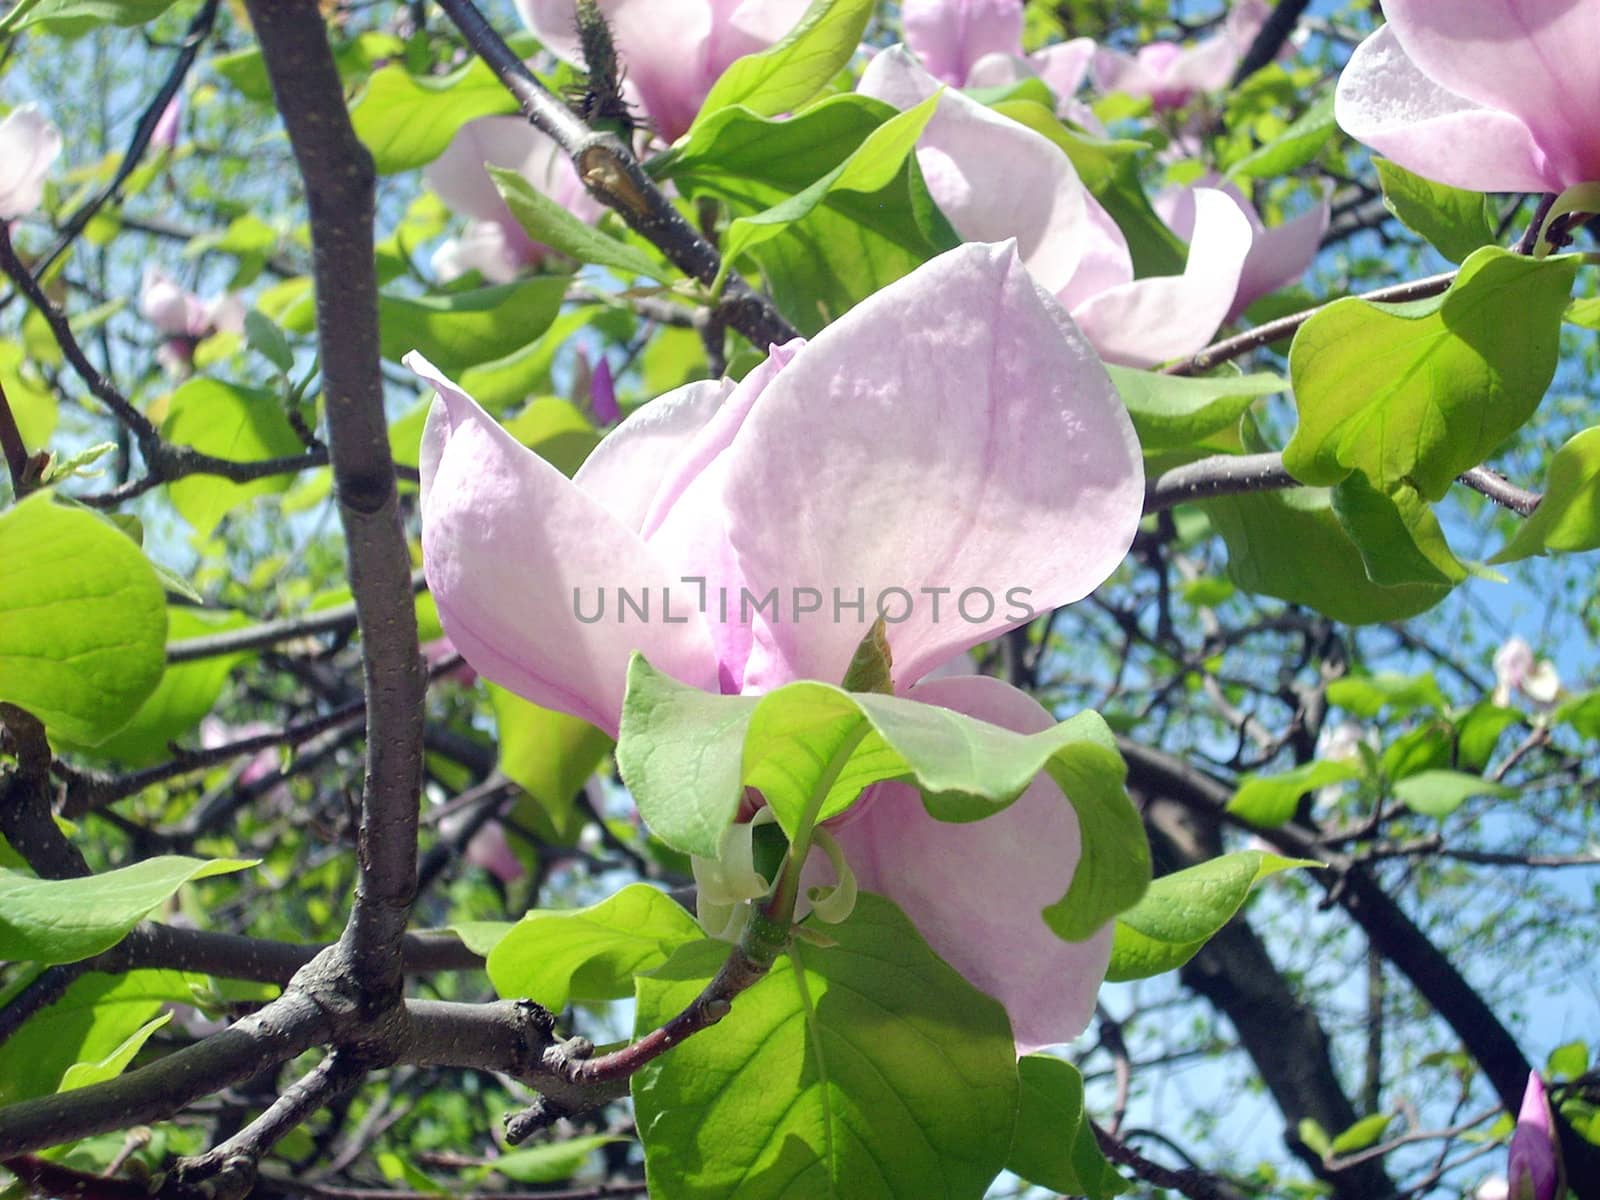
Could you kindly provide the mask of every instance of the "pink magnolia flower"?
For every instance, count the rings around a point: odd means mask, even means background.
[[[1205,346],[1231,310],[1252,241],[1251,226],[1233,199],[1212,189],[1196,189],[1193,239],[1184,275],[1135,280],[1130,250],[1119,228],[1082,182],[1067,156],[1050,140],[954,91],[946,90],[918,142],[917,158],[934,200],[963,238],[981,242],[1016,237],[1022,259],[1039,283],[1057,296],[1101,356],[1109,362],[1143,367],[1192,353]],[[907,109],[939,91],[940,86],[903,47],[883,51],[868,67],[857,90]]]
[[[153,150],[172,150],[177,144],[181,118],[181,93],[174,95],[163,110],[152,132],[149,144]]]
[[[556,142],[520,117],[493,116],[476,119],[463,125],[443,154],[423,170],[426,183],[452,211],[469,219],[461,237],[446,240],[433,255],[432,265],[441,282],[448,282],[476,269],[489,284],[507,283],[542,260],[549,248],[532,240],[511,213],[486,170],[486,164],[515,171],[538,190],[584,221],[595,221],[605,209],[587,193],[571,163]]]
[[[45,180],[49,169],[62,149],[62,136],[58,127],[30,103],[17,107],[0,122],[0,220],[13,220],[31,213],[42,201]]]
[[[1555,1200],[1560,1193],[1561,1165],[1556,1141],[1552,1128],[1552,1113],[1542,1082],[1536,1073],[1530,1072],[1523,1100],[1509,1148],[1507,1178],[1510,1200]]]
[[[470,864],[487,871],[504,884],[513,883],[526,874],[525,866],[512,849],[502,825],[495,819],[483,824],[473,835],[462,849],[463,858]],[[460,834],[472,816],[470,812],[462,810],[447,816],[441,821],[439,829],[441,836],[452,841]]]
[[[1199,93],[1219,91],[1226,88],[1245,53],[1271,14],[1271,6],[1263,0],[1239,0],[1231,8],[1219,34],[1188,47],[1169,41],[1157,41],[1143,46],[1132,56],[1110,48],[1101,48],[1095,54],[1092,69],[1094,84],[1102,91],[1149,97],[1157,110],[1181,109]]]
[[[1348,134],[1411,171],[1437,182],[1474,191],[1560,192],[1573,185],[1600,181],[1600,127],[1593,119],[1594,100],[1600,93],[1600,5],[1577,0],[1382,0],[1387,23],[1358,46],[1338,83],[1334,116]]]
[[[437,389],[421,451],[424,563],[445,629],[480,673],[530,699],[618,732],[628,660],[633,650],[684,683],[720,693],[760,693],[799,678],[839,681],[882,604],[900,693],[1029,732],[1051,722],[1035,702],[992,678],[925,678],[944,662],[1030,617],[1009,599],[1039,612],[1083,598],[1122,560],[1139,520],[1143,488],[1140,452],[1125,411],[1088,344],[1007,245],[966,245],[939,257],[860,304],[812,341],[780,345],[741,382],[694,382],[644,406],[609,435],[571,481],[522,446],[418,355],[407,361]],[[1037,915],[1065,892],[1079,855],[1076,817],[1053,783],[1042,777],[1011,808],[975,824],[940,827],[907,789],[880,788],[837,831],[862,881],[900,903],[941,956],[1008,1006],[1020,1044],[1034,1046],[1073,1038],[1086,1025],[1109,956],[1109,927],[1085,943],[1060,942]],[[649,620],[592,615],[598,590],[654,597]],[[773,595],[776,607],[746,603]]]
[[[1547,659],[1536,660],[1531,646],[1519,636],[1513,636],[1505,641],[1492,658],[1497,683],[1493,698],[1495,704],[1503,707],[1509,705],[1512,693],[1519,692],[1539,706],[1547,707],[1555,702],[1561,692],[1561,682],[1555,666]]]
[[[1201,187],[1215,188],[1234,202],[1250,224],[1252,240],[1242,268],[1233,302],[1224,320],[1233,321],[1255,300],[1298,282],[1315,259],[1330,219],[1330,204],[1326,194],[1311,210],[1269,229],[1244,193],[1230,182],[1211,175],[1198,185],[1167,189],[1151,199],[1158,216],[1181,238],[1189,242],[1195,238],[1197,207],[1196,198]]]
[[[900,9],[906,45],[936,79],[954,86],[992,87],[1010,84],[1036,75],[1056,94],[1059,114],[1097,132],[1101,128],[1086,106],[1073,100],[1087,73],[1097,47],[1091,38],[1077,38],[1024,56],[1022,44],[1024,9],[1022,0],[905,0]]]
[[[196,344],[201,340],[220,332],[243,333],[245,308],[241,300],[231,292],[206,301],[185,289],[158,266],[146,266],[139,298],[139,312],[165,339],[157,350],[157,359],[168,371],[180,376],[187,373],[193,360]]]
[[[607,20],[623,71],[623,95],[647,115],[658,135],[671,142],[687,130],[715,81],[734,60],[765,49],[785,36],[798,22],[808,6],[807,0],[599,0],[599,9]],[[525,23],[554,54],[578,66],[584,66],[578,46],[575,0],[514,0]]]

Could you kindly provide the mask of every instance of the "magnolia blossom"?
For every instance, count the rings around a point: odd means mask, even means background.
[[[1102,357],[1110,362],[1142,367],[1190,354],[1205,346],[1233,307],[1243,267],[1252,245],[1252,227],[1233,199],[1213,189],[1196,189],[1192,244],[1184,274],[1135,280],[1128,242],[1106,211],[1090,193],[1065,154],[1052,141],[955,91],[945,90],[918,143],[917,158],[934,200],[963,238],[980,242],[1016,237],[1022,259],[1039,283],[1058,297]],[[940,84],[901,46],[883,52],[868,66],[858,90],[905,109],[940,91]]]
[[[438,392],[420,447],[424,564],[445,630],[482,675],[533,700],[618,732],[629,655],[635,650],[683,683],[721,693],[761,693],[799,678],[839,682],[884,598],[903,593],[888,630],[898,693],[1029,733],[1052,723],[1037,702],[993,678],[926,678],[948,660],[1030,617],[1014,601],[1040,612],[1083,598],[1122,560],[1141,515],[1143,484],[1140,451],[1124,408],[1086,341],[1006,245],[963,245],[865,300],[814,339],[780,345],[742,381],[692,382],[640,408],[605,439],[571,481],[526,449],[418,355],[407,360]],[[1109,927],[1082,944],[1059,941],[1039,915],[1066,892],[1080,853],[1077,819],[1056,786],[1043,776],[1008,809],[971,825],[934,822],[908,786],[881,784],[834,831],[862,885],[898,902],[945,960],[1008,1006],[1019,1043],[1026,1048],[1073,1038],[1086,1024],[1109,957]],[[595,595],[624,590],[651,603],[649,618],[593,615]],[[749,601],[772,593],[777,605],[756,610]]]
[[[62,136],[58,127],[29,102],[15,109],[0,122],[0,220],[8,221],[30,214],[42,201],[45,177],[62,148]]]
[[[647,115],[656,132],[670,142],[687,130],[715,81],[735,59],[769,48],[795,26],[808,7],[807,0],[598,0],[598,8],[608,23],[622,69],[624,97]],[[578,43],[576,0],[514,0],[525,23],[554,54],[578,66],[584,66]]]
[[[486,164],[515,171],[539,191],[585,221],[597,220],[604,208],[587,193],[568,157],[555,141],[520,117],[492,116],[471,121],[462,126],[444,153],[423,171],[427,184],[453,212],[469,218],[461,237],[446,240],[433,255],[432,267],[441,281],[448,282],[475,269],[490,283],[507,283],[541,260],[549,249],[528,236],[501,197],[486,169]]]
[[[1108,48],[1100,48],[1093,57],[1092,72],[1094,83],[1102,91],[1149,97],[1157,111],[1183,108],[1197,93],[1218,91],[1227,87],[1245,54],[1273,11],[1265,0],[1239,0],[1231,8],[1218,34],[1188,47],[1169,41],[1158,41],[1142,46],[1133,56]]]
[[[1086,107],[1072,99],[1083,82],[1097,47],[1091,38],[1078,38],[1024,55],[1022,45],[1024,0],[908,0],[900,6],[905,42],[934,77],[949,85],[982,87],[1001,86],[1035,75],[1057,95],[1059,114],[1096,131],[1101,127]]]
[[[1507,1183],[1510,1200],[1555,1200],[1560,1193],[1561,1165],[1552,1125],[1552,1113],[1542,1082],[1537,1074],[1530,1072],[1516,1126],[1511,1139],[1508,1155]]]
[[[1308,212],[1268,229],[1254,206],[1235,184],[1210,175],[1199,185],[1164,190],[1151,201],[1160,218],[1184,241],[1194,240],[1197,209],[1196,197],[1201,187],[1214,188],[1231,198],[1250,224],[1252,241],[1242,269],[1234,298],[1225,320],[1232,321],[1256,300],[1299,281],[1316,257],[1330,219],[1330,204],[1326,194]]]
[[[1561,687],[1560,678],[1554,665],[1547,659],[1536,660],[1531,646],[1519,636],[1512,636],[1494,654],[1493,663],[1496,679],[1494,703],[1503,707],[1509,704],[1513,691],[1519,692],[1538,705],[1545,706],[1553,704],[1559,695]]]
[[[157,121],[150,138],[149,145],[153,150],[172,150],[177,144],[181,118],[181,95],[175,94],[165,107]]]
[[[1411,171],[1437,182],[1476,191],[1560,192],[1576,184],[1600,181],[1600,126],[1593,118],[1593,98],[1600,95],[1600,6],[1584,0],[1382,0],[1387,23],[1358,46],[1341,77],[1336,92],[1335,117],[1345,132]]]
[[[139,312],[157,331],[170,337],[197,340],[219,332],[243,332],[245,313],[243,302],[234,294],[228,293],[206,300],[186,290],[159,266],[147,266],[144,272],[139,299]]]
[[[462,856],[470,864],[487,871],[503,884],[512,884],[527,873],[525,866],[512,849],[502,825],[496,820],[489,820],[479,827],[462,848]],[[440,836],[454,842],[474,816],[470,811],[460,810],[445,817],[440,824]]]

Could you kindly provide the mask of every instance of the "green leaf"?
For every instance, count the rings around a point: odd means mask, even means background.
[[[1428,501],[1441,498],[1459,473],[1481,462],[1535,411],[1554,373],[1562,317],[1578,264],[1574,256],[1538,260],[1488,246],[1469,257],[1451,288],[1442,296],[1400,305],[1379,305],[1354,297],[1343,298],[1314,315],[1297,333],[1289,355],[1300,424],[1284,452],[1285,465],[1298,480],[1313,485],[1335,485],[1353,470],[1364,472],[1381,491],[1406,482]]]
[[[520,413],[503,421],[503,428],[520,442],[537,453],[569,477],[573,476],[603,438],[590,419],[569,401],[552,396],[534,398]]]
[[[153,21],[172,5],[173,0],[19,0],[0,20],[0,35],[35,26],[55,35],[74,37],[105,25],[128,27]]]
[[[1497,242],[1495,231],[1496,213],[1487,195],[1455,188],[1425,179],[1386,159],[1376,158],[1374,162],[1383,192],[1385,207],[1410,230],[1422,237],[1450,261],[1460,263],[1478,249]]]
[[[283,334],[275,323],[258,311],[252,310],[245,315],[245,332],[247,344],[259,353],[286,378],[293,370],[294,362],[293,352]]]
[[[1392,1113],[1378,1113],[1362,1118],[1333,1138],[1329,1146],[1329,1152],[1334,1156],[1352,1154],[1375,1145],[1383,1135],[1394,1118]]]
[[[499,360],[533,342],[554,321],[571,280],[564,276],[541,276],[518,282],[451,294],[419,297],[379,296],[381,353],[393,362],[415,348],[448,375],[457,376],[467,368]]]
[[[602,731],[575,717],[538,706],[490,683],[489,692],[498,727],[499,769],[532,797],[545,814],[558,840],[564,841],[568,831],[575,837],[574,797],[611,748],[611,739]]]
[[[56,505],[42,492],[0,515],[0,699],[30,711],[51,733],[84,745],[94,745],[126,724],[162,677],[167,620],[164,594],[152,568],[137,546],[109,522],[87,510]]]
[[[56,1092],[66,1092],[112,1079],[123,1073],[151,1035],[171,1021],[173,1014],[169,1011],[145,1023],[107,1055],[95,1061],[75,1063],[63,1075]]]
[[[1394,484],[1386,494],[1373,486],[1363,474],[1351,474],[1334,487],[1331,498],[1334,512],[1360,552],[1368,578],[1378,586],[1395,587],[1410,584],[1453,585],[1467,578],[1470,572],[1452,552],[1430,505],[1407,483]]]
[[[399,62],[382,67],[372,75],[361,97],[351,106],[350,117],[358,138],[368,147],[379,174],[390,174],[422,167],[442,154],[462,125],[478,117],[516,112],[516,101],[483,62],[475,58],[463,68],[442,77],[413,76]]]
[[[1332,1155],[1332,1141],[1320,1124],[1314,1118],[1304,1118],[1298,1124],[1297,1131],[1300,1141],[1320,1157],[1326,1159]]]
[[[503,1153],[474,1174],[479,1180],[491,1174],[500,1174],[520,1184],[549,1184],[564,1181],[577,1174],[594,1152],[605,1145],[627,1140],[619,1135],[591,1134],[570,1137],[562,1141]]]
[[[1057,1192],[1099,1200],[1126,1192],[1131,1189],[1104,1158],[1084,1110],[1082,1076],[1072,1064],[1056,1057],[1034,1054],[1019,1059],[1020,1104],[1006,1169],[1035,1185]]]
[[[306,449],[284,415],[282,398],[273,392],[229,384],[206,378],[194,378],[171,395],[162,434],[169,440],[227,460],[248,462],[297,455]],[[239,484],[217,476],[189,475],[170,484],[170,494],[174,506],[200,536],[209,536],[227,513],[256,497],[286,490],[295,479],[293,473],[283,473]]]
[[[0,386],[4,391],[25,446],[32,452],[45,447],[55,430],[58,418],[58,405],[55,395],[40,382],[35,382],[33,373],[23,374],[25,356],[21,347],[13,343],[0,343]]]
[[[1370,581],[1361,552],[1333,513],[1329,492],[1319,489],[1299,488],[1281,492],[1211,498],[1201,504],[1228,546],[1228,575],[1240,589],[1302,604],[1351,625],[1403,619],[1434,607],[1450,590],[1448,585],[1410,584],[1389,588]]]
[[[1334,90],[1330,85],[1311,106],[1280,135],[1232,165],[1227,172],[1228,179],[1271,178],[1286,175],[1313,160],[1336,132],[1337,127],[1334,117]]]
[[[498,994],[505,999],[528,998],[557,1013],[571,1002],[617,999],[632,994],[635,975],[658,968],[679,947],[705,939],[694,918],[671,898],[649,884],[637,883],[594,905],[578,910],[537,910],[529,913],[489,951],[486,970]]]
[[[0,958],[45,964],[68,963],[88,958],[116,945],[147,914],[175,894],[184,883],[254,867],[255,860],[222,859],[209,861],[180,856],[163,856],[92,876],[62,880],[44,880],[0,869]]]
[[[848,62],[860,44],[874,7],[874,0],[814,0],[793,30],[770,48],[735,60],[720,76],[707,95],[690,133],[713,113],[737,105],[766,117],[795,111],[819,93]]]
[[[1588,1064],[1588,1047],[1584,1041],[1578,1040],[1565,1043],[1551,1051],[1547,1058],[1547,1073],[1550,1077],[1558,1079],[1576,1079],[1585,1074]]]
[[[1282,826],[1293,818],[1301,796],[1317,789],[1359,777],[1362,771],[1358,762],[1341,760],[1316,760],[1276,774],[1266,776],[1256,775],[1244,779],[1227,806],[1227,811],[1252,824],[1264,828]]]
[[[765,978],[734,999],[730,1013],[708,1035],[690,1038],[634,1075],[632,1089],[651,1193],[683,1200],[822,1198],[979,1196],[1002,1167],[1019,1105],[1015,1050],[1005,1011],[937,958],[902,914],[888,901],[864,892],[847,922],[827,927],[831,947],[796,942]],[[704,941],[681,949],[662,968],[638,981],[637,1030],[655,1029],[693,1000],[727,955],[727,946]]]
[[[1258,397],[1285,392],[1288,382],[1272,374],[1206,378],[1181,377],[1117,366],[1106,367],[1131,417],[1145,452],[1186,448],[1234,425]]]
[[[1432,674],[1407,675],[1392,671],[1383,671],[1372,674],[1347,676],[1330,682],[1327,689],[1328,702],[1346,710],[1355,716],[1368,719],[1374,718],[1388,706],[1396,716],[1422,709],[1443,710],[1448,705]]]
[[[512,922],[486,921],[461,921],[450,926],[449,931],[455,934],[470,951],[486,958],[493,949],[516,925]]]
[[[679,684],[634,654],[616,754],[619,768],[651,830],[677,850],[716,858],[722,833],[732,822],[746,785],[760,789],[787,835],[794,839],[816,792],[831,778],[816,821],[843,813],[870,783],[899,778],[918,786],[930,815],[946,821],[978,820],[1009,805],[1042,772],[1049,774],[1073,805],[1082,835],[1083,852],[1065,897],[1042,914],[1053,930],[1065,940],[1082,940],[1140,897],[1149,878],[1148,848],[1140,820],[1123,787],[1126,771],[1108,727],[1088,711],[1037,735],[1021,735],[944,708],[890,695],[855,694],[821,683],[798,681],[761,696],[718,696]]]
[[[1578,433],[1561,446],[1550,462],[1543,498],[1530,517],[1523,521],[1505,547],[1488,561],[1495,564],[1518,561],[1543,552],[1576,552],[1600,547],[1600,425]]]
[[[1478,776],[1450,770],[1424,770],[1401,780],[1393,786],[1395,797],[1419,814],[1436,818],[1444,818],[1452,813],[1470,798],[1481,795],[1507,797],[1516,794],[1513,788]]]
[[[537,189],[518,172],[489,164],[487,168],[496,188],[519,223],[532,239],[564,254],[578,262],[605,266],[625,276],[643,276],[669,283],[676,275],[670,265],[658,262],[636,247],[604,234]]]
[[[1217,858],[1154,880],[1137,906],[1117,916],[1107,981],[1118,982],[1151,977],[1183,966],[1237,913],[1255,885],[1272,874],[1297,867],[1316,867],[1322,865],[1310,860],[1289,859],[1261,851],[1249,850]]]

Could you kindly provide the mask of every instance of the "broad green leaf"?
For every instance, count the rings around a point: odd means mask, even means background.
[[[498,943],[516,927],[514,922],[480,921],[464,921],[452,925],[450,929],[470,951],[486,958]]]
[[[69,37],[74,37],[105,25],[128,27],[153,21],[172,5],[173,0],[19,0],[0,20],[0,35],[35,26],[49,33]]]
[[[422,167],[442,154],[462,125],[478,117],[517,112],[515,100],[482,61],[474,57],[465,67],[441,77],[413,76],[398,62],[374,71],[361,96],[351,107],[350,117],[358,138],[369,148],[379,174],[390,174]]]
[[[1393,739],[1385,748],[1379,758],[1380,773],[1392,782],[1408,778],[1420,772],[1448,767],[1454,753],[1454,729],[1449,721],[1439,716],[1430,716],[1416,727]]]
[[[1515,709],[1496,705],[1491,698],[1484,698],[1454,720],[1456,739],[1456,765],[1467,771],[1481,771],[1490,759],[1503,732],[1523,719]]]
[[[23,1027],[0,1045],[0,1105],[56,1092],[66,1072],[79,1062],[92,1063],[104,1061],[159,1012],[165,1003],[191,1003],[202,978],[165,970],[137,970],[114,976],[90,971],[72,982],[61,997],[30,1018]]]
[[[252,656],[247,652],[201,658],[168,666],[156,688],[122,729],[92,749],[95,757],[137,767],[171,758],[170,743],[194,729],[214,706],[234,665]],[[168,643],[240,628],[250,623],[246,614],[173,605],[168,608]]]
[[[1019,1059],[1020,1104],[1006,1169],[1035,1185],[1057,1192],[1099,1200],[1129,1191],[1129,1186],[1104,1158],[1084,1109],[1082,1076],[1070,1062],[1050,1056],[1034,1054]]]
[[[575,717],[539,706],[490,683],[489,692],[498,727],[499,769],[532,797],[548,819],[554,839],[564,844],[578,833],[574,816],[574,797],[611,748],[613,742],[604,732]]]
[[[491,179],[513,215],[531,238],[579,262],[607,267],[624,276],[642,276],[669,283],[677,274],[670,265],[658,262],[636,247],[604,234],[541,192],[519,173],[490,164],[487,168]]]
[[[569,1179],[581,1169],[595,1151],[605,1145],[627,1140],[619,1136],[604,1134],[591,1134],[571,1137],[561,1141],[503,1153],[473,1174],[480,1180],[492,1174],[499,1174],[520,1184],[553,1184]]]
[[[1117,982],[1150,977],[1182,967],[1239,911],[1254,886],[1272,874],[1297,867],[1314,867],[1322,865],[1309,860],[1290,859],[1262,851],[1248,850],[1217,858],[1154,880],[1137,905],[1117,916],[1107,980]]]
[[[648,884],[635,883],[595,905],[575,910],[536,910],[527,914],[488,954],[487,971],[496,990],[503,999],[530,999],[557,1013],[571,1002],[617,999],[632,994],[635,975],[661,966],[679,947],[705,938],[694,918],[671,898]]]
[[[1584,738],[1600,739],[1600,690],[1576,695],[1559,705],[1553,715],[1553,722],[1568,724]]]
[[[1492,563],[1514,562],[1544,552],[1576,552],[1600,547],[1600,425],[1578,433],[1563,444],[1550,461],[1543,498],[1530,517],[1523,521],[1505,547],[1488,561]]]
[[[1426,816],[1441,818],[1448,816],[1470,798],[1482,795],[1506,797],[1516,794],[1513,788],[1482,777],[1452,770],[1425,770],[1400,780],[1392,788],[1396,797],[1414,811]]]
[[[43,722],[48,732],[80,744],[95,745],[126,724],[161,680],[167,621],[164,595],[157,577],[139,548],[110,522],[87,510],[56,505],[47,494],[33,495],[0,516],[0,700],[21,707]]]
[[[1339,523],[1326,490],[1299,488],[1288,491],[1212,498],[1200,504],[1228,545],[1228,575],[1240,589],[1302,604],[1348,624],[1364,624],[1401,619],[1434,607],[1451,589],[1445,585],[1411,584],[1388,588],[1370,581],[1360,550]]]
[[[162,434],[169,440],[230,461],[255,461],[297,455],[306,449],[284,415],[282,397],[270,391],[229,384],[206,378],[195,378],[182,385],[170,398]],[[209,536],[227,513],[258,496],[286,490],[296,477],[287,472],[239,484],[217,476],[191,475],[170,484],[172,503],[200,537]]]
[[[811,213],[831,194],[849,192],[872,193],[889,186],[898,176],[938,103],[937,95],[893,117],[871,132],[843,162],[800,192],[759,213],[735,219],[727,229],[723,242],[724,272],[740,254],[773,237]]]
[[[1362,474],[1351,474],[1333,488],[1331,499],[1334,512],[1360,552],[1368,578],[1378,586],[1395,587],[1409,584],[1450,585],[1463,581],[1470,573],[1451,550],[1431,506],[1407,483],[1395,483],[1387,492],[1379,491]]]
[[[151,1035],[171,1021],[173,1014],[169,1011],[145,1023],[107,1055],[95,1061],[75,1063],[63,1074],[57,1092],[66,1092],[112,1079],[123,1073]]]
[[[1117,366],[1106,367],[1131,417],[1145,452],[1186,448],[1213,434],[1236,425],[1241,415],[1260,397],[1286,391],[1288,382],[1272,374],[1205,378],[1181,377]]]
[[[820,92],[849,61],[859,45],[874,8],[874,0],[813,0],[793,30],[770,48],[735,60],[720,76],[705,99],[690,133],[713,113],[737,105],[766,117],[797,110]]]
[[[40,382],[34,382],[32,375],[22,373],[25,356],[21,347],[14,343],[0,343],[0,382],[26,448],[33,453],[45,448],[56,428],[58,416],[57,398]]]
[[[1244,780],[1227,806],[1227,812],[1264,829],[1280,826],[1293,818],[1301,796],[1317,789],[1360,777],[1361,771],[1359,762],[1342,760],[1316,760],[1277,774],[1251,776]]]
[[[1547,1072],[1551,1077],[1561,1079],[1575,1079],[1581,1077],[1587,1071],[1589,1051],[1585,1041],[1578,1040],[1565,1043],[1551,1051],[1547,1058]]]
[[[1304,1118],[1298,1123],[1297,1130],[1300,1141],[1320,1157],[1326,1159],[1332,1154],[1332,1141],[1321,1125],[1314,1118]]]
[[[1478,249],[1496,242],[1494,209],[1487,195],[1455,188],[1425,179],[1386,159],[1376,158],[1374,162],[1383,192],[1385,207],[1408,228],[1422,237],[1450,261],[1460,263]]]
[[[294,363],[293,352],[282,332],[275,323],[258,311],[252,310],[245,315],[245,335],[249,346],[259,353],[286,378],[293,369]]]
[[[1373,674],[1347,676],[1330,682],[1327,689],[1328,702],[1346,710],[1355,716],[1369,719],[1375,717],[1387,706],[1396,716],[1422,709],[1442,710],[1448,705],[1432,674],[1407,675],[1392,671],[1382,671]]]
[[[521,412],[501,422],[506,431],[569,477],[573,476],[603,438],[590,419],[570,401],[557,397],[536,397]]]
[[[1554,374],[1562,317],[1578,264],[1574,257],[1537,260],[1487,246],[1468,258],[1451,288],[1442,296],[1400,305],[1377,305],[1353,296],[1337,301],[1312,317],[1297,333],[1289,355],[1300,424],[1284,452],[1285,465],[1299,481],[1332,486],[1356,469],[1381,490],[1406,482],[1428,501],[1441,498],[1459,473],[1479,463],[1533,414]]]
[[[1015,1049],[1005,1011],[936,957],[907,919],[886,899],[863,893],[848,921],[827,927],[828,948],[797,940],[766,977],[733,1000],[730,1014],[708,1033],[688,1039],[634,1076],[632,1089],[651,1193],[683,1200],[738,1200],[978,1197],[1003,1166],[1019,1104]],[[660,1026],[695,998],[726,956],[728,947],[702,941],[679,950],[664,966],[638,980],[636,1029],[641,1033]]]
[[[616,760],[648,826],[668,844],[687,853],[716,858],[722,833],[732,821],[746,785],[759,789],[791,840],[799,834],[816,793],[826,786],[816,821],[843,813],[870,783],[899,778],[918,786],[930,815],[946,821],[978,820],[1009,805],[1043,771],[1055,781],[1074,807],[1084,849],[1066,896],[1043,912],[1048,925],[1065,940],[1082,940],[1140,897],[1149,878],[1148,848],[1140,821],[1123,788],[1126,770],[1104,721],[1088,711],[1037,735],[1021,735],[944,708],[889,695],[855,694],[821,683],[798,681],[760,697],[712,695],[676,682],[635,655],[631,664]]]
[[[1337,131],[1334,115],[1334,92],[1330,85],[1310,107],[1279,136],[1233,164],[1226,173],[1230,179],[1271,178],[1285,175],[1312,161]]]
[[[566,312],[556,318],[541,336],[504,358],[465,369],[458,378],[459,385],[490,412],[499,416],[537,395],[554,390],[551,370],[557,353],[566,346],[577,331],[595,322],[603,311],[592,306],[582,306]],[[684,331],[697,345],[699,337],[691,330]]]
[[[59,880],[43,880],[0,869],[0,959],[48,964],[77,962],[115,946],[139,921],[188,882],[253,867],[254,860],[222,859],[208,861],[180,856],[164,856],[87,877]]]
[[[384,358],[397,362],[407,352],[416,349],[448,375],[456,376],[468,368],[502,359],[537,339],[556,318],[570,280],[564,276],[541,276],[518,282],[462,292],[420,297],[379,296],[381,352]]]
[[[1394,1118],[1392,1113],[1378,1113],[1362,1118],[1333,1138],[1329,1147],[1330,1153],[1336,1156],[1352,1154],[1375,1145],[1383,1135]]]

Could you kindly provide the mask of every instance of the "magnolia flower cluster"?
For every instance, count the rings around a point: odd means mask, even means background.
[[[1007,244],[968,244],[936,259],[857,306],[812,341],[783,344],[741,381],[695,382],[657,399],[620,424],[570,480],[519,444],[458,388],[415,355],[410,363],[437,391],[420,454],[425,570],[447,634],[480,674],[527,697],[617,733],[629,658],[635,650],[680,681],[718,693],[760,693],[797,679],[841,680],[872,615],[847,610],[828,621],[788,621],[709,606],[665,622],[591,623],[577,619],[572,597],[609,587],[660,593],[699,578],[710,594],[841,588],[1028,590],[1036,606],[1055,607],[1084,597],[1122,560],[1142,513],[1143,481],[1140,451],[1126,413],[1088,342]],[[1057,787],[1043,777],[1008,809],[979,823],[951,825],[932,820],[911,787],[878,786],[831,830],[861,885],[897,901],[944,959],[1006,1005],[1023,1048],[1069,1040],[1084,1028],[1109,957],[1109,927],[1085,943],[1060,942],[1039,914],[1067,891],[1081,850],[1076,817]],[[1032,698],[991,677],[933,677],[937,668],[1016,623],[1002,608],[973,623],[919,608],[889,630],[897,692],[1027,733],[1054,723]]]
[[[0,221],[9,221],[28,215],[41,204],[47,173],[62,150],[62,138],[59,128],[30,103],[17,107],[0,122]]]
[[[157,359],[170,371],[180,375],[186,371],[193,359],[195,346],[200,340],[218,333],[243,333],[246,308],[238,296],[228,293],[205,299],[184,288],[159,266],[148,266],[144,272],[138,303],[140,315],[165,339],[157,351]]]

